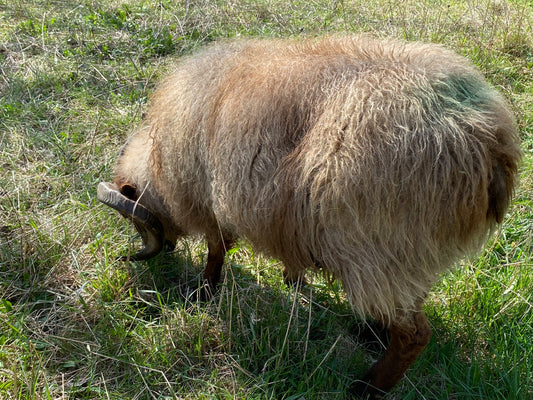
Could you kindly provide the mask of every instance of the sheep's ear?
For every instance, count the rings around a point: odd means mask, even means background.
[[[118,185],[120,193],[127,197],[128,198],[135,201],[138,199],[137,189],[136,185],[129,183],[122,183]]]

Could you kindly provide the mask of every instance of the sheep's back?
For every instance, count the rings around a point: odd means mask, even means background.
[[[494,222],[489,216],[491,182],[495,165],[504,165],[506,178],[514,175],[519,154],[512,118],[504,102],[485,82],[478,72],[460,57],[437,46],[376,41],[367,37],[327,39],[302,43],[290,41],[248,41],[222,51],[224,45],[213,47],[182,65],[171,79],[174,96],[168,96],[167,122],[161,124],[164,134],[155,138],[163,172],[160,177],[170,203],[175,202],[174,214],[186,207],[177,200],[183,193],[190,198],[186,204],[202,204],[202,211],[225,230],[247,238],[259,248],[282,260],[289,269],[299,270],[315,264],[342,279],[353,305],[365,314],[394,316],[397,309],[411,309],[425,294],[435,276],[468,251],[480,245]],[[216,68],[207,66],[222,52]],[[512,178],[508,178],[506,189],[512,187]]]

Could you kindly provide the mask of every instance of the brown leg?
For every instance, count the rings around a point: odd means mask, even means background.
[[[203,276],[204,281],[206,282],[210,290],[215,290],[220,280],[221,272],[226,251],[231,247],[232,241],[231,239],[224,237],[217,236],[215,239],[208,239],[208,257]]]
[[[400,324],[393,323],[390,328],[390,343],[387,350],[381,359],[372,366],[363,379],[364,384],[357,384],[353,389],[355,395],[363,396],[367,394],[372,398],[381,393],[389,391],[402,377],[411,364],[413,363],[429,342],[431,335],[431,331],[426,317],[423,312],[419,311],[412,314]]]

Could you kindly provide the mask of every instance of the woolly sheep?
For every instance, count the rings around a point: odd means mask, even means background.
[[[165,243],[174,244],[182,235],[204,234],[208,244],[208,258],[204,274],[205,283],[214,289],[220,278],[225,253],[237,238],[245,238],[261,251],[282,261],[287,282],[302,279],[307,269],[322,271],[340,280],[354,309],[364,317],[371,317],[390,329],[390,345],[383,356],[353,388],[354,395],[367,391],[372,396],[391,389],[426,346],[432,333],[421,307],[433,282],[458,259],[481,246],[497,223],[501,223],[512,195],[520,154],[514,120],[503,98],[490,88],[477,70],[465,59],[437,45],[373,39],[367,35],[300,40],[243,40],[219,43],[181,61],[174,72],[161,83],[153,95],[149,112],[120,154],[113,182],[98,185],[98,198],[131,219],[143,237],[145,248],[133,258],[144,259],[159,253]]]

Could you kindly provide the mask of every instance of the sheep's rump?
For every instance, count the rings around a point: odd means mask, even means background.
[[[504,101],[466,60],[439,46],[374,40],[366,36],[302,41],[257,40],[217,44],[182,62],[156,92],[149,118],[154,142],[154,180],[180,224],[189,216],[186,229],[204,231],[205,223],[247,239],[261,249],[283,261],[288,269],[296,273],[313,265],[340,278],[355,309],[381,319],[396,317],[397,311],[415,309],[437,275],[470,250],[480,246],[493,225],[500,221],[511,195],[519,154],[513,119]]]

